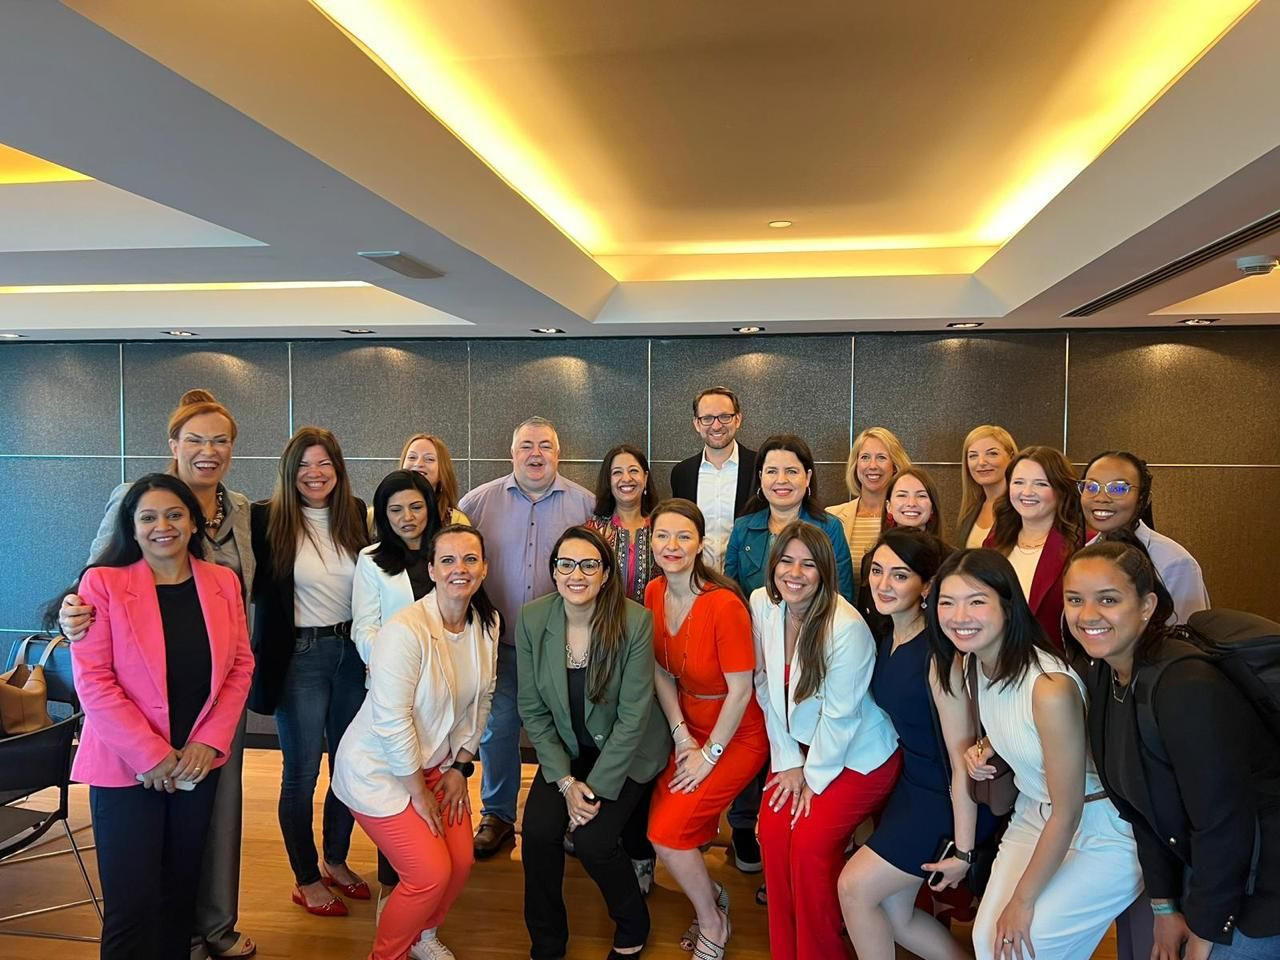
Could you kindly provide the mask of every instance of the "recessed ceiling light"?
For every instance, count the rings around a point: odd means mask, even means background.
[[[771,228],[779,229],[791,227],[793,225],[793,221],[789,220],[782,219],[770,221],[767,225]]]
[[[754,334],[762,332],[766,329],[762,326],[754,325],[748,325],[746,326],[736,327],[732,330],[741,334]]]
[[[184,330],[170,330],[165,332],[167,335],[175,337],[194,337],[199,335],[196,333]]]
[[[398,250],[386,251],[358,251],[356,255],[406,276],[417,279],[434,279],[444,276],[443,272],[436,268]]]
[[[373,334],[377,331],[371,329],[354,328],[350,329],[343,329],[342,332],[352,335],[364,335]]]
[[[560,334],[566,332],[562,329],[553,327],[539,327],[537,328],[531,328],[532,332],[549,335],[552,334]]]
[[[1180,324],[1192,326],[1207,326],[1216,323],[1218,318],[1189,318],[1179,321]]]
[[[949,328],[956,329],[969,329],[981,327],[984,323],[973,321],[966,321],[964,322],[952,322],[945,325]]]
[[[0,339],[18,339],[23,338],[24,335],[19,334],[15,333],[9,333],[0,333]]]

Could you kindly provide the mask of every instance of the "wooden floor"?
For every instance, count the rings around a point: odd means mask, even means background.
[[[276,819],[281,755],[271,750],[249,750],[246,758],[245,787],[246,794],[240,930],[259,942],[258,956],[267,960],[296,957],[312,960],[359,960],[367,955],[374,928],[372,902],[348,901],[349,918],[316,918],[289,902],[292,880]],[[460,959],[527,958],[529,945],[522,915],[522,877],[518,847],[494,859],[476,864],[467,887],[442,930],[442,938]],[[73,857],[68,855],[0,866],[0,911],[7,914],[82,898],[86,895]],[[765,960],[769,955],[765,911],[752,900],[760,875],[748,876],[727,865],[722,848],[714,848],[705,855],[713,877],[730,889],[734,930],[729,951],[731,960]],[[566,895],[572,932],[568,960],[600,960],[610,948],[612,928],[597,890],[577,862],[570,859],[566,874]],[[687,901],[660,867],[655,888],[649,899],[653,928],[645,960],[688,960],[676,942],[691,917]],[[98,957],[98,945],[6,936],[0,937],[0,956],[8,960],[86,960]],[[4,926],[96,935],[97,923],[92,907],[86,905]],[[349,864],[375,887],[375,848],[357,826]],[[87,810],[87,787],[77,786],[72,789],[72,825],[81,847],[92,843]],[[1110,933],[1094,956],[1095,960],[1112,960],[1116,954]],[[34,852],[66,848],[60,829],[48,835],[57,837]],[[84,855],[96,887],[96,861],[91,850]],[[478,777],[472,779],[473,808],[478,810]],[[535,768],[525,766],[526,785]],[[956,935],[967,938],[967,928],[959,928]]]

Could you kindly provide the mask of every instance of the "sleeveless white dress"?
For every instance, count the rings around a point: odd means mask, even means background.
[[[1142,878],[1131,826],[1123,821],[1108,798],[1085,803],[1079,824],[1062,864],[1036,900],[1030,935],[1038,960],[1083,960],[1091,955],[1112,922],[1142,892]],[[1081,677],[1054,656],[1037,649],[1037,661],[1020,682],[1008,688],[989,684],[978,670],[979,701],[983,725],[993,747],[1012,767],[1019,793],[1009,826],[1001,841],[990,879],[973,926],[973,944],[978,960],[988,960],[996,954],[996,924],[1032,856],[1050,811],[1042,745],[1033,720],[1032,693],[1035,681],[1044,673],[1063,673],[1070,676],[1088,702]],[[1086,748],[1085,796],[1102,790],[1093,762]]]

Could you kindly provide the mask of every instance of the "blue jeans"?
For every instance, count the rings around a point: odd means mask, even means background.
[[[321,760],[327,741],[330,776],[340,739],[362,705],[365,694],[365,667],[351,640],[333,636],[297,641],[275,714],[280,745],[283,756],[283,771],[278,813],[284,843],[297,884],[304,885],[321,880],[313,834],[314,795]],[[347,807],[328,790],[324,801],[322,841],[325,862],[345,864],[355,821]]]
[[[479,754],[482,767],[481,789],[482,815],[494,815],[508,823],[515,824],[517,798],[521,782],[520,734],[522,726],[517,703],[517,667],[515,646],[501,642],[498,651],[495,685],[487,725],[480,742]]]
[[[1216,944],[1211,949],[1210,960],[1276,960],[1280,955],[1280,935],[1260,938],[1250,938],[1236,928],[1230,945]]]

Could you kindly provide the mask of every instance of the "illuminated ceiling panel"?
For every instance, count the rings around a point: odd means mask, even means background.
[[[0,143],[0,185],[25,184],[82,181],[93,179],[85,175]]]
[[[245,291],[290,290],[333,288],[364,288],[373,286],[363,281],[251,281],[247,282],[148,283],[86,284],[0,286],[0,295],[9,294],[148,293],[170,293],[188,291]]]
[[[461,5],[434,0],[311,0],[502,178],[620,280],[972,272],[1098,156],[1254,4],[1253,0],[1081,0],[1071,4],[960,4],[928,0],[906,7],[883,4],[791,6],[784,14],[765,0],[743,0],[731,7],[663,0],[637,5],[480,0]],[[786,230],[768,229],[769,220],[793,220]]]

